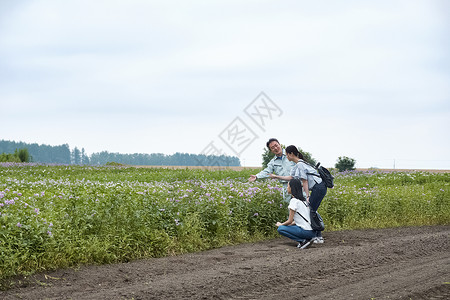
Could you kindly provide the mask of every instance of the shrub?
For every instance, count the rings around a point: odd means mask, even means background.
[[[16,148],[15,155],[17,155],[19,157],[21,162],[30,162],[31,158],[29,153],[28,150],[29,149],[23,148],[25,149],[21,149],[17,150]]]
[[[26,148],[24,149],[15,149],[14,153],[4,153],[0,154],[0,162],[29,162],[31,161],[31,157],[29,154],[28,150]]]
[[[335,168],[336,168],[341,172],[348,170],[355,170],[355,166],[354,168],[356,162],[355,159],[344,156],[340,157],[339,156],[337,163],[335,164]]]

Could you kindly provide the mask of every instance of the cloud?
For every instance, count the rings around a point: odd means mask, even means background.
[[[366,145],[388,140],[385,156],[414,147],[424,151],[420,142],[412,140],[411,131],[441,149],[449,149],[449,144],[439,144],[437,137],[449,124],[449,101],[448,19],[445,13],[446,1],[387,1],[367,2],[353,1],[316,3],[308,1],[163,1],[70,1],[58,2],[42,0],[25,2],[15,5],[5,1],[0,4],[0,96],[3,108],[10,113],[5,118],[6,124],[21,123],[17,127],[8,125],[7,135],[18,140],[28,122],[46,118],[44,124],[38,124],[28,138],[46,138],[48,143],[72,138],[71,144],[83,147],[83,133],[91,129],[93,136],[106,135],[104,146],[126,150],[122,139],[127,140],[129,152],[145,149],[148,144],[142,137],[153,127],[152,134],[174,148],[181,142],[185,151],[199,151],[238,115],[242,116],[243,109],[261,90],[269,94],[285,112],[284,118],[258,134],[261,140],[274,134],[289,142],[289,134],[285,133],[287,121],[302,125],[301,136],[306,136],[311,149],[332,162],[338,153],[373,156]],[[336,129],[333,134],[316,133],[307,126],[318,119],[327,120],[319,128],[331,126]],[[320,134],[333,144],[334,151],[325,151]],[[261,147],[255,145],[245,156],[247,163]],[[60,137],[52,137],[51,127],[58,127]],[[190,144],[192,132],[203,140]],[[95,141],[86,137],[86,142],[92,145]],[[396,138],[387,138],[390,133],[395,133]]]

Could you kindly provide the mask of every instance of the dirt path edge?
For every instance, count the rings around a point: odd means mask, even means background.
[[[272,299],[276,298],[291,299],[450,299],[450,251],[449,247],[450,225],[433,226],[324,232],[325,242],[303,250],[296,248],[296,243],[284,238],[280,238],[262,242],[237,245],[196,253],[164,258],[140,260],[128,263],[98,266],[85,266],[75,270],[69,269],[35,274],[8,291],[0,292],[0,299],[211,299]]]

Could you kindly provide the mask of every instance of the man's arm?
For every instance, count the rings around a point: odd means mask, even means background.
[[[280,180],[289,181],[294,178],[292,177],[294,176],[283,176],[271,174],[268,175],[271,177],[271,178]]]
[[[273,172],[274,167],[273,158],[268,164],[266,168],[255,175],[251,175],[249,179],[249,181],[253,182],[254,181],[259,178],[268,178],[270,173],[271,175]]]

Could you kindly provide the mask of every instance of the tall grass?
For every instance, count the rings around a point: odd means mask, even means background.
[[[30,164],[0,164],[0,279],[50,269],[75,266],[81,264],[100,264],[127,261],[144,257],[155,257],[208,249],[225,245],[277,237],[275,222],[284,220],[287,213],[286,205],[281,202],[280,187],[276,181],[270,180],[248,183],[247,179],[254,170],[234,171],[147,169],[111,167],[54,166]],[[336,187],[329,191],[319,210],[325,221],[327,230],[415,225],[450,224],[450,174],[410,173],[352,172],[336,174]]]
[[[340,229],[377,228],[403,226],[450,224],[450,173],[409,172],[381,172],[373,171],[367,172],[351,171],[336,174],[336,187],[328,191],[327,196],[318,210],[326,221],[327,229],[332,230]]]

